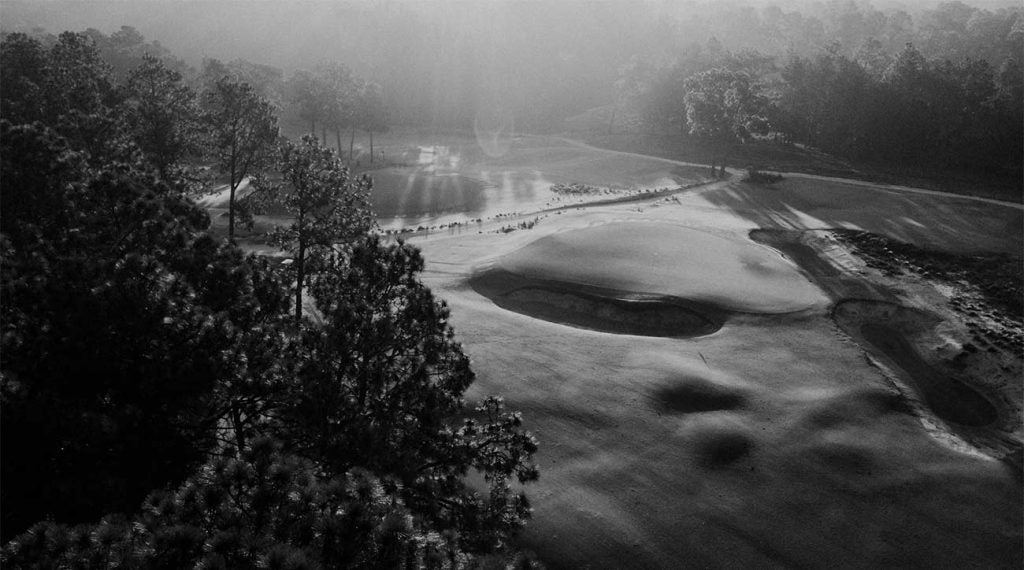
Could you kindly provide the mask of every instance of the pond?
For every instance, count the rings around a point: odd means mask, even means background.
[[[482,212],[486,204],[485,184],[479,180],[455,173],[441,173],[431,172],[420,169],[390,169],[370,172],[374,185],[371,195],[371,203],[377,216],[381,218],[415,218],[448,213],[464,213],[468,215]]]

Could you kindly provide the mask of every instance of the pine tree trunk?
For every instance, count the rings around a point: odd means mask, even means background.
[[[244,430],[242,424],[242,417],[241,412],[235,404],[233,404],[231,410],[232,421],[234,429],[236,442],[236,457],[239,457],[245,448],[245,439]]]
[[[369,133],[370,141],[370,163],[372,164],[374,161],[374,151],[373,136],[373,132],[371,129]]]
[[[326,145],[326,124],[323,124],[322,126],[321,135],[322,143],[325,147]]]
[[[236,162],[234,149],[232,149],[232,156],[230,172],[229,185],[229,242],[234,244],[234,222],[235,220],[234,209],[236,189],[240,185],[240,181],[236,183]]]
[[[229,242],[234,244],[234,206],[236,187],[234,183],[231,183],[229,193]]]
[[[305,244],[300,238],[296,262],[297,263],[296,292],[296,323],[301,325],[302,315],[302,293],[304,277],[304,268]]]
[[[310,134],[314,136],[315,136],[316,132],[315,127],[315,120],[316,119],[312,118],[310,119],[311,129]]]
[[[336,142],[337,150],[339,157],[341,157],[343,153],[341,140],[340,135],[340,128],[335,129],[336,138]]]
[[[351,131],[349,150],[349,163],[350,165],[353,157],[354,142],[355,134],[355,128],[353,127]]]

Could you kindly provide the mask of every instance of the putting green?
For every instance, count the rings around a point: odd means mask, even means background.
[[[501,269],[523,277],[623,291],[667,296],[716,306],[727,310],[752,313],[784,313],[802,310],[828,302],[821,291],[806,279],[795,266],[775,251],[751,242],[724,238],[700,230],[664,223],[623,222],[606,224],[554,234],[540,239],[500,259],[498,263]]]

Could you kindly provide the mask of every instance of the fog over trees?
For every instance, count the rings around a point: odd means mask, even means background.
[[[229,61],[239,58],[291,71],[325,62],[342,62],[359,75],[380,83],[391,107],[401,110],[401,122],[466,121],[477,111],[495,104],[509,109],[524,128],[608,102],[619,68],[638,55],[650,64],[671,59],[689,45],[705,45],[713,37],[729,51],[755,50],[774,57],[813,56],[837,41],[843,55],[852,56],[873,38],[887,54],[895,54],[909,41],[928,59],[984,59],[997,69],[1007,57],[1020,57],[1022,24],[1019,7],[1010,1],[980,9],[958,2],[867,3],[837,0],[829,2],[571,2],[458,2],[163,2],[88,2],[4,3],[4,30],[28,31],[37,26],[51,32],[96,28],[109,35],[126,23],[197,68],[205,57]]]
[[[125,73],[126,62],[142,53],[161,55],[178,71],[225,63],[283,109],[285,121],[293,112],[341,151],[344,131],[351,148],[357,130],[376,130],[343,115],[357,106],[338,103],[368,93],[392,124],[468,129],[477,121],[506,123],[521,131],[560,131],[565,119],[600,108],[612,131],[684,129],[668,107],[682,100],[689,75],[716,67],[746,73],[773,104],[768,130],[790,141],[815,146],[853,158],[894,161],[906,165],[933,162],[963,169],[1012,173],[1020,163],[1020,118],[1021,54],[1024,49],[1024,9],[1011,2],[990,2],[981,8],[958,2],[905,3],[892,2],[649,2],[432,2],[250,3],[240,2],[160,3],[5,3],[5,31],[86,30],[114,69],[114,78]]]

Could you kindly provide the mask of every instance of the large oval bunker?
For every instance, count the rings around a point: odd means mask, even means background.
[[[500,270],[494,270],[476,276],[470,280],[471,286],[479,293],[489,298],[497,305],[505,309],[543,320],[581,328],[619,334],[682,338],[706,335],[719,330],[725,321],[725,313],[713,307],[666,297],[632,294],[575,284],[529,279]]]
[[[620,222],[561,232],[541,238],[497,260],[492,266],[469,280],[474,289],[504,308],[549,321],[609,332],[655,336],[690,337],[717,332],[731,313],[783,314],[824,305],[828,300],[794,266],[775,251],[749,241],[725,238],[696,229],[664,223]]]
[[[600,287],[610,290],[658,295],[714,305],[730,311],[756,313],[789,313],[827,302],[821,291],[804,277],[797,267],[774,250],[746,239],[732,239],[692,228],[665,223],[620,222],[561,232],[541,238],[499,260],[499,268],[523,277]]]

